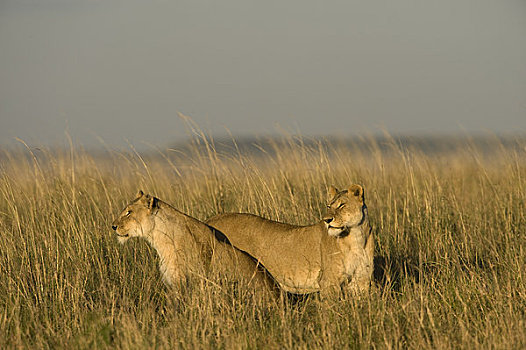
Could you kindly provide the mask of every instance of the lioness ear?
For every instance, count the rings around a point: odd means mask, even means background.
[[[141,203],[149,208],[150,203],[152,196],[149,195],[151,194],[142,194],[144,195],[138,198],[138,199]]]
[[[337,188],[332,185],[328,188],[328,199],[329,201],[333,199],[337,194],[339,192]]]
[[[144,194],[142,190],[139,190],[136,196],[136,200],[137,199],[141,198]]]
[[[148,200],[148,208],[150,212],[151,213],[154,209],[158,208],[158,200],[157,198],[152,196]]]
[[[362,203],[364,200],[364,190],[362,186],[358,184],[352,184],[348,189],[348,194],[352,196],[357,197]]]

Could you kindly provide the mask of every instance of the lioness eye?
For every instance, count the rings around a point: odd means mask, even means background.
[[[345,206],[345,203],[342,203],[336,208],[339,209]]]
[[[132,211],[128,210],[125,215],[126,216],[128,216],[132,213],[130,212]]]

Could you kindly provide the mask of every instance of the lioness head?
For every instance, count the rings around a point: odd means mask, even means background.
[[[350,229],[361,224],[364,220],[365,216],[366,208],[364,200],[364,191],[363,186],[356,184],[350,186],[347,190],[340,191],[331,185],[328,191],[327,211],[323,218],[328,230],[329,236],[341,237],[345,236],[350,233]]]
[[[154,226],[154,219],[153,215],[158,206],[158,199],[150,195],[146,195],[141,191],[139,191],[135,199],[130,204],[126,206],[118,217],[112,222],[112,228],[117,234],[119,243],[123,244],[131,237],[145,237],[151,232]]]

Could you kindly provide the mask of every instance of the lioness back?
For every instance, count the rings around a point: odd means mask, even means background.
[[[319,287],[317,282],[319,275],[321,260],[321,255],[312,256],[312,251],[318,251],[324,229],[322,224],[305,231],[304,227],[291,225],[270,220],[252,214],[238,213],[230,213],[228,214],[221,214],[207,220],[207,224],[225,233],[235,247],[249,254],[261,262],[279,284],[287,291],[297,293],[307,293],[317,291]],[[298,234],[302,236],[304,240],[298,240]],[[291,254],[291,246],[295,251]],[[293,288],[286,287],[293,284]]]

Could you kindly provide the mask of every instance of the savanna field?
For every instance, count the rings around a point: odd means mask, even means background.
[[[450,138],[416,142],[388,137],[347,140],[317,140],[292,136],[224,145],[198,132],[185,147],[90,151],[74,146],[49,149],[23,146],[0,151],[0,348],[141,349],[203,348],[318,349],[348,348],[411,349],[518,349],[526,347],[526,139],[518,137]],[[162,199],[181,211],[202,220],[222,212],[248,212],[276,220],[305,225],[319,221],[324,213],[327,187],[332,184],[342,189],[353,183],[363,184],[376,243],[374,276],[371,293],[361,298],[320,299],[317,294],[302,298],[284,295],[280,301],[217,276],[203,276],[179,291],[170,290],[162,283],[156,252],[142,240],[131,240],[125,245],[119,245],[111,229],[111,222],[140,189]]]

